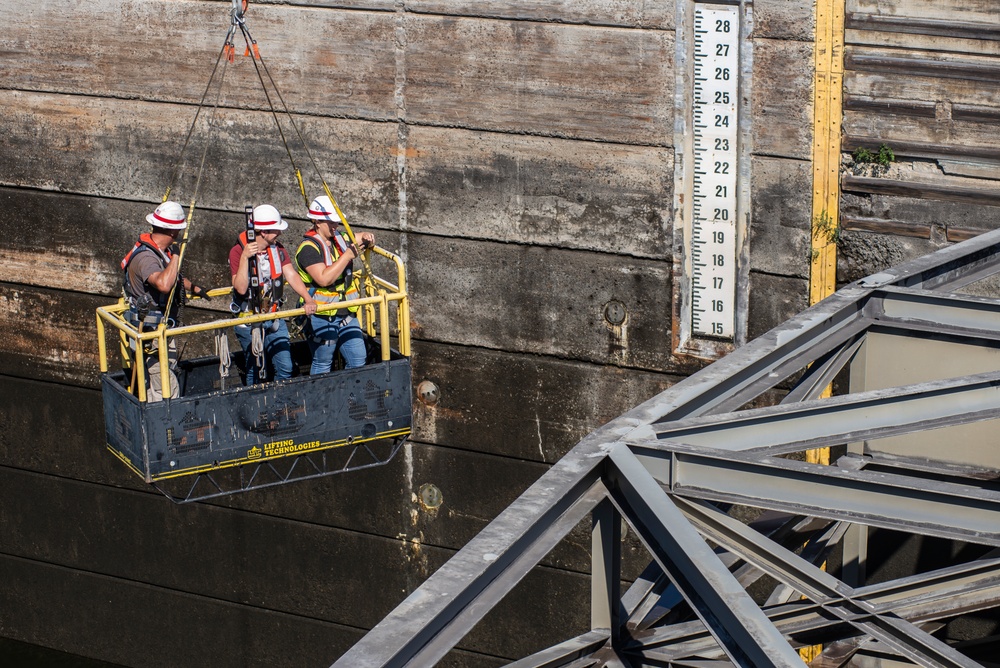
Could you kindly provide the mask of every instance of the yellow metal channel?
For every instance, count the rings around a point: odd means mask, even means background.
[[[810,304],[815,304],[836,291],[836,243],[839,227],[839,178],[841,155],[841,135],[844,39],[844,0],[816,0],[816,32],[814,49],[815,75],[813,166],[813,195],[811,233]],[[806,462],[828,465],[830,461],[829,448],[806,451]],[[822,645],[800,648],[799,653],[804,662],[810,662],[821,653]],[[829,386],[821,396],[830,396]]]
[[[836,230],[839,224],[839,170],[840,166],[844,35],[844,0],[817,0],[816,9],[814,128],[813,159],[813,190],[810,289],[810,304],[817,303],[834,292],[836,288]]]

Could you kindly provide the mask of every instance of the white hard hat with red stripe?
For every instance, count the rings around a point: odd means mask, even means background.
[[[307,215],[310,220],[317,221],[329,221],[339,223],[339,218],[331,200],[328,196],[323,195],[314,199],[310,205]]]
[[[183,229],[188,225],[185,216],[182,206],[178,203],[173,201],[165,201],[158,206],[153,213],[146,215],[146,221],[156,227],[171,229]]]
[[[282,231],[288,228],[287,222],[282,219],[277,209],[273,205],[263,204],[254,208],[253,215],[254,229],[261,231]]]

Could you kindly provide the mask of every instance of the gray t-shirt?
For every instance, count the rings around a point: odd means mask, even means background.
[[[165,266],[163,262],[155,253],[145,249],[136,252],[128,267],[128,290],[131,295],[137,298],[148,292],[155,299],[160,293],[146,284],[147,279],[153,274],[163,270]]]

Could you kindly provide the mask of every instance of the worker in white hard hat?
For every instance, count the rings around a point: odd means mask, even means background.
[[[183,209],[177,202],[164,201],[145,219],[151,226],[151,232],[142,235],[120,263],[123,274],[123,290],[130,309],[123,316],[141,331],[155,329],[166,316],[169,327],[178,326],[178,315],[187,291],[202,298],[208,299],[206,291],[188,279],[179,277],[180,257],[174,246],[179,234],[188,225]],[[153,340],[146,351],[148,377],[147,401],[159,401],[163,397],[156,344]],[[170,398],[176,398],[179,394],[176,376],[170,371]],[[176,354],[171,340],[170,361],[172,370],[176,364]],[[171,302],[170,294],[176,285],[176,292]],[[169,314],[164,314],[169,301],[171,305]]]
[[[348,301],[359,297],[359,290],[352,263],[365,249],[375,246],[375,238],[370,232],[357,235],[357,245],[350,243],[337,229],[340,219],[329,196],[324,195],[313,199],[307,214],[314,226],[306,232],[295,253],[295,262],[298,274],[317,302],[323,304]],[[361,367],[366,363],[367,351],[362,331],[356,316],[359,306],[347,306],[336,310],[326,310],[309,318],[305,331],[313,355],[310,374],[314,375],[331,371],[336,351],[341,353],[346,369]]]
[[[283,289],[286,282],[300,298],[307,314],[315,313],[317,305],[295,270],[287,251],[277,240],[280,235],[288,226],[274,206],[263,204],[253,209],[252,220],[254,239],[249,241],[248,230],[244,231],[230,251],[229,257],[234,295],[232,310],[239,315],[278,312],[283,302]],[[289,334],[284,320],[276,319],[253,326],[239,325],[233,328],[244,350],[246,363],[246,384],[251,385],[266,379],[268,361],[273,371],[273,380],[290,379],[293,370]],[[258,278],[259,293],[254,295],[251,290],[251,274]],[[254,343],[254,328],[262,335],[262,342]]]

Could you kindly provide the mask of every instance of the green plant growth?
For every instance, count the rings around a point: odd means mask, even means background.
[[[841,229],[836,221],[825,210],[812,219],[812,237],[815,243],[810,253],[810,259],[812,263],[819,259],[820,250],[814,247],[818,245],[832,244],[837,245],[841,239]]]
[[[857,148],[852,154],[853,159],[856,164],[866,164],[875,165],[879,167],[886,168],[896,159],[893,151],[886,143],[882,143],[877,150],[873,150],[863,147]]]
[[[812,225],[812,233],[815,240],[821,241],[830,244],[838,244],[841,238],[841,229],[836,221],[825,210],[813,218]]]

